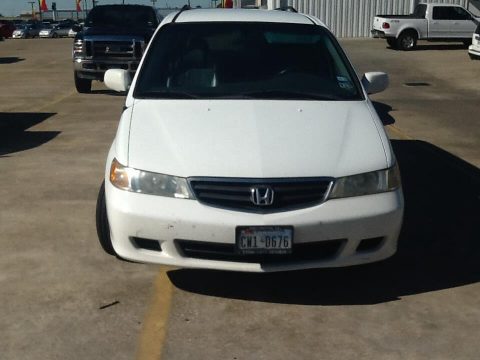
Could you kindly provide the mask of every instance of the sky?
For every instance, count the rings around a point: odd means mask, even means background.
[[[35,0],[0,0],[0,13],[4,16],[16,16],[23,12],[31,12],[31,6],[27,1],[37,1]],[[167,6],[167,3],[170,7],[181,6],[187,3],[187,0],[157,0],[156,7],[162,8]],[[58,10],[70,10],[75,9],[76,0],[55,0]],[[125,3],[132,4],[137,4],[150,5],[152,4],[151,0],[125,0]],[[192,7],[193,5],[209,6],[210,2],[209,0],[191,0]],[[122,3],[122,0],[98,0],[98,5],[109,4]],[[51,7],[52,0],[46,0],[49,10]],[[92,2],[91,0],[87,0],[90,8]],[[82,0],[82,2],[86,0]]]

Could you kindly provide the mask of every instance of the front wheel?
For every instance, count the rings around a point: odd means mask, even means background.
[[[397,47],[402,50],[407,51],[414,49],[416,47],[418,38],[416,34],[412,31],[407,31],[400,34],[400,35],[397,40]]]
[[[99,192],[97,200],[96,211],[96,227],[97,231],[98,239],[102,248],[107,254],[115,256],[116,254],[111,241],[109,224],[107,214],[105,195],[105,182],[102,182]]]
[[[91,92],[91,88],[92,80],[88,79],[84,79],[79,77],[76,71],[74,74],[74,78],[76,90],[80,93],[89,93]]]

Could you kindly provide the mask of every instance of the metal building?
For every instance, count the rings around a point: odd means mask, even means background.
[[[373,17],[378,14],[410,14],[417,3],[424,2],[432,2],[449,3],[461,5],[468,9],[475,14],[480,14],[480,0],[425,0],[421,1],[415,0],[271,0],[274,8],[285,6],[293,6],[297,11],[315,16],[322,20],[332,31],[338,37],[369,37],[372,25]]]

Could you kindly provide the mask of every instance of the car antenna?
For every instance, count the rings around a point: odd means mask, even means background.
[[[183,12],[191,9],[190,5],[184,5],[180,10],[174,17],[172,21],[172,23],[175,23],[177,19],[180,15]]]

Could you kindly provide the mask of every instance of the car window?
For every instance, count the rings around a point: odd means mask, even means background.
[[[435,20],[470,20],[471,18],[470,14],[461,7],[453,6],[436,6],[433,10],[433,14],[432,18]]]
[[[460,7],[455,7],[453,8],[456,14],[456,20],[471,20],[471,15],[464,9]]]
[[[200,98],[240,98],[244,97],[321,99],[330,100],[341,100],[362,99],[360,87],[352,69],[337,42],[329,32],[321,27],[310,25],[270,23],[214,22],[216,23],[179,23],[164,25],[153,41],[140,72],[135,91],[136,97],[164,97],[168,92],[170,97],[189,95]]]
[[[415,9],[413,15],[418,18],[425,18],[426,16],[427,5],[425,4],[420,4],[415,7]]]
[[[92,9],[86,19],[86,26],[104,26],[137,27],[156,27],[158,24],[157,18],[155,12],[152,8],[144,6],[137,6],[133,5],[129,6],[120,6],[112,5],[110,6],[97,6]]]

